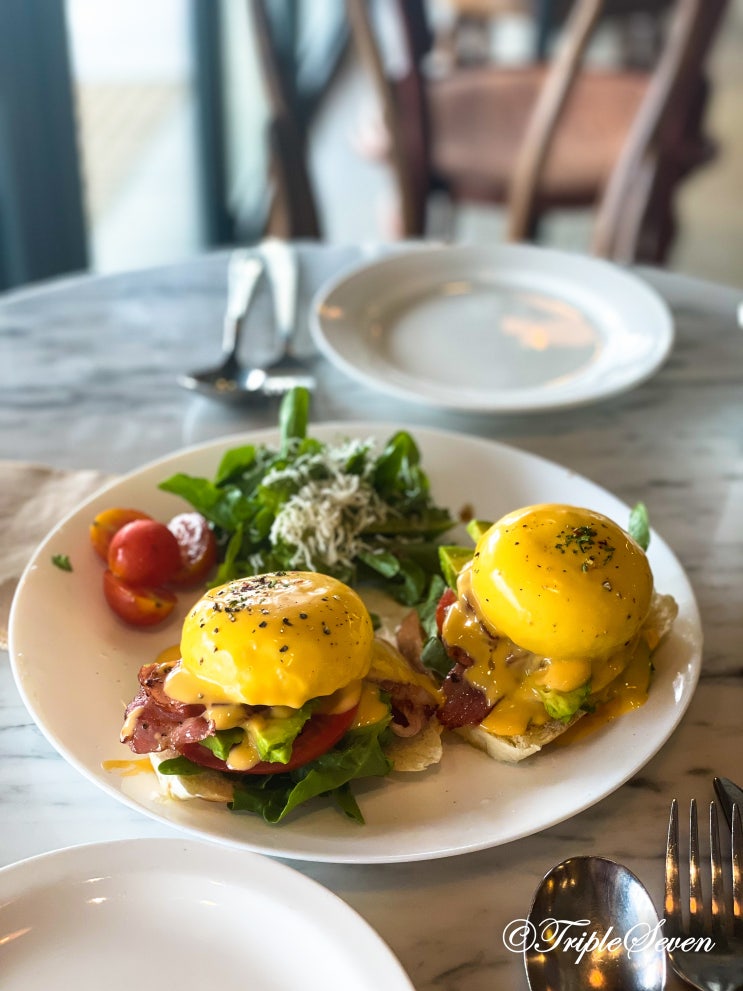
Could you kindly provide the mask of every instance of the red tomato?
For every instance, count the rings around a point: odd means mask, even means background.
[[[441,633],[444,620],[450,606],[456,601],[457,597],[453,589],[447,588],[442,595],[437,605],[435,618],[438,631]]]
[[[147,514],[136,509],[124,508],[110,508],[98,514],[89,528],[90,540],[95,551],[104,561],[108,561],[108,553],[110,544],[113,537],[123,526],[135,520],[142,519],[151,519]]]
[[[110,570],[105,570],[103,577],[103,588],[105,599],[112,610],[125,622],[134,626],[152,626],[163,622],[173,610],[177,601],[175,594],[166,589],[134,586],[115,576]]]
[[[129,522],[115,533],[110,543],[108,555],[108,567],[115,576],[130,584],[138,586],[157,586],[167,583],[181,567],[181,551],[177,540],[166,525],[151,519]]]
[[[174,517],[168,524],[168,528],[174,535],[180,548],[181,566],[171,579],[174,584],[190,586],[203,582],[217,561],[217,544],[213,531],[204,517],[196,512],[185,512]]]
[[[180,749],[181,754],[194,762],[207,768],[241,774],[267,774],[282,773],[300,767],[327,752],[342,738],[354,719],[358,706],[354,706],[346,712],[338,714],[317,714],[311,717],[295,740],[289,762],[285,764],[265,761],[260,762],[247,771],[234,771],[209,749],[197,743],[184,744]]]

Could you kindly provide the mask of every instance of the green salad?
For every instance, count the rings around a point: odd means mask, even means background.
[[[445,508],[437,506],[431,497],[428,478],[420,463],[420,452],[412,436],[404,429],[393,434],[380,451],[374,441],[346,438],[330,444],[308,436],[309,392],[299,387],[286,394],[280,409],[278,446],[247,444],[226,451],[212,479],[177,473],[160,484],[161,489],[179,495],[212,523],[220,545],[220,562],[214,585],[242,577],[280,570],[306,570],[329,574],[349,584],[377,583],[397,601],[412,606],[424,601],[431,591],[432,578],[440,582],[438,538],[456,523]]]

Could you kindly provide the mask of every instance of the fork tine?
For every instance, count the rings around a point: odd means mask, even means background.
[[[743,938],[743,827],[741,821],[741,808],[735,803],[732,808],[731,823],[732,871],[733,918],[733,929],[734,935]]]
[[[725,904],[723,874],[721,858],[717,808],[714,802],[710,802],[709,815],[710,854],[711,876],[711,923],[713,936],[718,937],[724,933],[729,927]]]
[[[664,915],[669,935],[677,935],[681,933],[683,923],[681,909],[679,870],[679,835],[678,804],[677,800],[673,798],[669,820],[665,866],[665,882]]]
[[[692,799],[690,803],[689,850],[689,902],[690,932],[696,936],[701,935],[704,928],[704,908],[699,857],[698,821],[696,800]]]

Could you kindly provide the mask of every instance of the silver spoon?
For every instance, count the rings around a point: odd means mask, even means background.
[[[582,991],[594,987],[609,991],[663,991],[666,975],[666,957],[661,941],[663,934],[657,912],[647,891],[637,877],[625,867],[612,861],[596,857],[576,857],[564,861],[549,872],[537,888],[524,935],[524,952],[527,975],[531,991],[546,991],[558,988],[562,991]]]
[[[261,245],[258,256],[242,248],[231,255],[228,270],[228,296],[222,335],[222,361],[217,366],[179,376],[178,383],[185,388],[217,399],[238,402],[282,395],[297,384],[313,389],[315,380],[305,373],[301,364],[292,354],[292,341],[296,325],[296,260],[292,247],[267,240]],[[269,266],[272,284],[280,352],[276,358],[260,367],[245,366],[239,361],[237,353],[242,329],[264,267],[264,257]]]

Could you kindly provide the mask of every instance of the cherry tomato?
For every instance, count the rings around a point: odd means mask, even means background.
[[[441,633],[445,617],[450,607],[457,599],[456,593],[451,588],[447,588],[443,593],[437,605],[435,617],[438,631]]]
[[[169,582],[181,566],[181,551],[176,537],[163,523],[150,519],[129,522],[115,533],[111,540],[108,555],[108,567],[115,576],[132,585],[149,585],[158,586]]]
[[[142,519],[151,519],[147,514],[138,510],[129,508],[110,508],[98,514],[89,528],[90,540],[95,551],[103,561],[107,561],[109,548],[113,536],[125,525],[135,520]]]
[[[173,610],[177,601],[175,594],[164,588],[133,586],[114,575],[110,570],[105,570],[103,577],[103,588],[105,599],[114,613],[131,626],[152,626],[163,622]]]
[[[202,583],[216,563],[217,557],[217,544],[213,531],[204,517],[196,512],[187,512],[175,516],[168,524],[168,528],[175,536],[180,549],[181,565],[171,579],[174,584],[188,586]]]
[[[311,717],[295,740],[293,745],[291,758],[286,764],[263,761],[255,765],[247,771],[234,771],[222,760],[205,747],[197,743],[188,743],[179,748],[179,752],[190,760],[207,768],[239,774],[270,774],[287,772],[310,762],[330,750],[344,735],[354,719],[358,705],[345,712],[337,714],[317,714]]]

